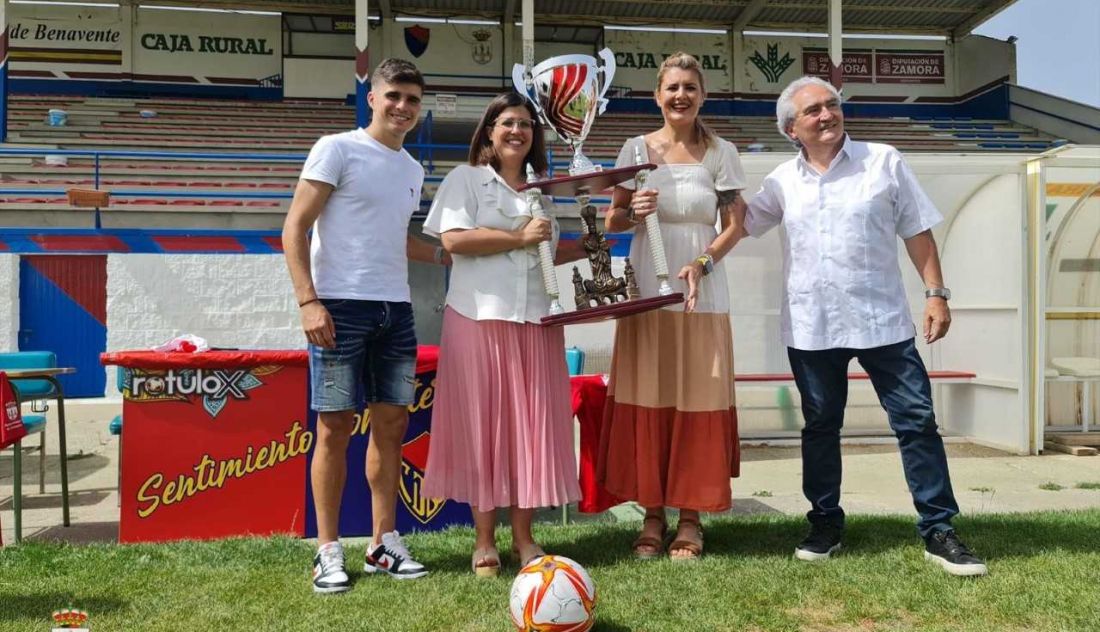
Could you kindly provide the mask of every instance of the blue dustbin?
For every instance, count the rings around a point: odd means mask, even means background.
[[[47,119],[49,126],[65,126],[67,123],[67,112],[62,109],[49,109]]]
[[[568,371],[571,376],[575,375],[579,375],[583,373],[584,367],[585,353],[580,349],[574,346],[565,349]]]

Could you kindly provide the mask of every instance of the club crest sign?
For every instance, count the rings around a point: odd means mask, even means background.
[[[491,33],[485,29],[476,29],[473,33],[476,42],[472,44],[472,58],[474,62],[480,65],[488,64],[492,59],[492,46],[490,41]]]
[[[423,55],[429,45],[430,37],[430,29],[425,28],[418,25],[413,25],[404,29],[404,37],[407,48],[414,57],[419,57]]]

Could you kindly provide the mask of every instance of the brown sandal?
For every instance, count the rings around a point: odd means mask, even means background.
[[[644,535],[639,535],[634,541],[631,546],[636,559],[645,560],[654,559],[661,556],[664,552],[664,545],[667,534],[668,526],[665,517],[647,515],[643,520],[643,532],[646,523],[650,521],[658,521],[661,525],[661,533],[660,537]],[[643,547],[648,547],[651,551],[643,550]]]
[[[677,561],[690,561],[699,559],[703,553],[703,538],[704,536],[703,527],[697,518],[680,517],[677,527],[677,531],[679,532],[681,525],[693,525],[698,534],[698,542],[691,540],[677,537],[669,546],[670,559]],[[675,551],[681,551],[689,553],[688,555],[671,555]]]

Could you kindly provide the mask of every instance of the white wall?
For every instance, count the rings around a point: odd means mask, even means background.
[[[283,62],[283,89],[285,97],[343,98],[356,92],[355,62],[354,58],[346,59],[322,59],[286,58]]]
[[[1014,44],[980,35],[970,35],[957,41],[954,50],[957,73],[957,93],[961,95],[1008,75],[1010,83],[1016,83],[1016,50]]]
[[[18,351],[19,307],[19,256],[10,254],[0,254],[0,351]]]
[[[291,45],[286,51],[286,55],[303,56],[321,56],[354,58],[355,52],[355,43],[354,34],[344,33],[318,33],[290,32]]]
[[[205,338],[211,346],[270,349],[304,348],[305,344],[283,255],[198,255],[112,254],[107,257],[107,351],[149,348],[188,332]],[[107,384],[114,384],[114,374],[109,369]]]

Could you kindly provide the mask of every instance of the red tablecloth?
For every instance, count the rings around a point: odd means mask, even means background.
[[[128,350],[100,353],[100,363],[104,365],[115,365],[129,368],[152,369],[191,368],[252,367],[270,365],[295,366],[308,366],[308,352],[304,350],[214,350],[196,353],[166,352],[143,350]],[[438,361],[439,347],[432,345],[420,345],[418,351],[416,372],[420,373],[435,369]]]
[[[580,466],[579,479],[582,497],[578,507],[582,513],[599,513],[623,502],[598,484],[596,477],[596,465],[607,387],[602,375],[582,375],[571,377],[572,409],[579,421],[581,434],[580,449]]]

